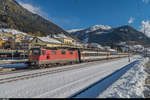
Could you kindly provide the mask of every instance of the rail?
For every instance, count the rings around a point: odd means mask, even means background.
[[[61,67],[61,69],[57,69],[45,71],[33,73],[31,74],[21,75],[13,77],[4,78],[0,79],[0,84],[8,83],[11,82],[21,80],[28,79],[41,76],[50,74],[54,74],[55,73],[67,71],[76,69],[88,67],[89,66],[77,66],[75,67],[73,66],[69,67],[67,67],[65,68]],[[120,59],[119,57],[118,59]],[[107,61],[106,59],[105,61]]]

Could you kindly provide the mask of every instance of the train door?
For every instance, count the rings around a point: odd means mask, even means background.
[[[110,52],[107,52],[107,60],[108,60],[110,56]]]
[[[78,56],[77,55],[78,59],[78,60],[81,64],[81,50],[79,49],[77,50],[78,54],[77,52]]]

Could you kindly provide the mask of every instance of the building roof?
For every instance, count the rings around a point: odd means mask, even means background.
[[[47,37],[36,37],[39,39],[43,41],[43,42],[56,43],[61,43],[61,42],[53,38]]]

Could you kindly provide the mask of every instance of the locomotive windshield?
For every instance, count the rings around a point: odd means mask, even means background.
[[[40,49],[31,49],[30,51],[30,55],[37,56],[41,55],[40,54]]]

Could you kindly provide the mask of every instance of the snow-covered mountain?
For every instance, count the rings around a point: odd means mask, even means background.
[[[12,33],[13,35],[20,34],[26,35],[28,34],[14,29],[6,28],[0,28],[0,33]]]
[[[69,30],[66,32],[72,33],[80,31],[86,31],[86,33],[92,32],[98,30],[98,29],[105,30],[110,30],[112,28],[110,26],[106,25],[94,25],[94,26],[84,29],[75,29]]]
[[[74,35],[84,42],[84,43],[88,43],[89,41],[89,36],[94,33],[95,34],[101,34],[105,33],[105,34],[110,32],[111,31],[111,27],[107,25],[94,25],[94,26],[84,29],[77,29],[69,30],[68,32]]]
[[[110,30],[112,28],[110,26],[106,25],[95,25],[93,26],[87,29],[89,30],[86,32],[92,32],[100,29],[103,30]]]
[[[89,28],[78,31],[70,32],[72,34],[81,40],[83,41],[81,42],[88,43],[98,43],[102,45],[109,45],[116,44],[122,42],[127,42],[131,43],[129,42],[136,44],[140,44],[145,45],[143,44],[149,45],[150,43],[150,38],[149,38],[144,34],[142,32],[138,31],[130,26],[126,25],[113,28],[109,27],[111,26],[103,25],[94,25],[96,26],[89,27]]]

